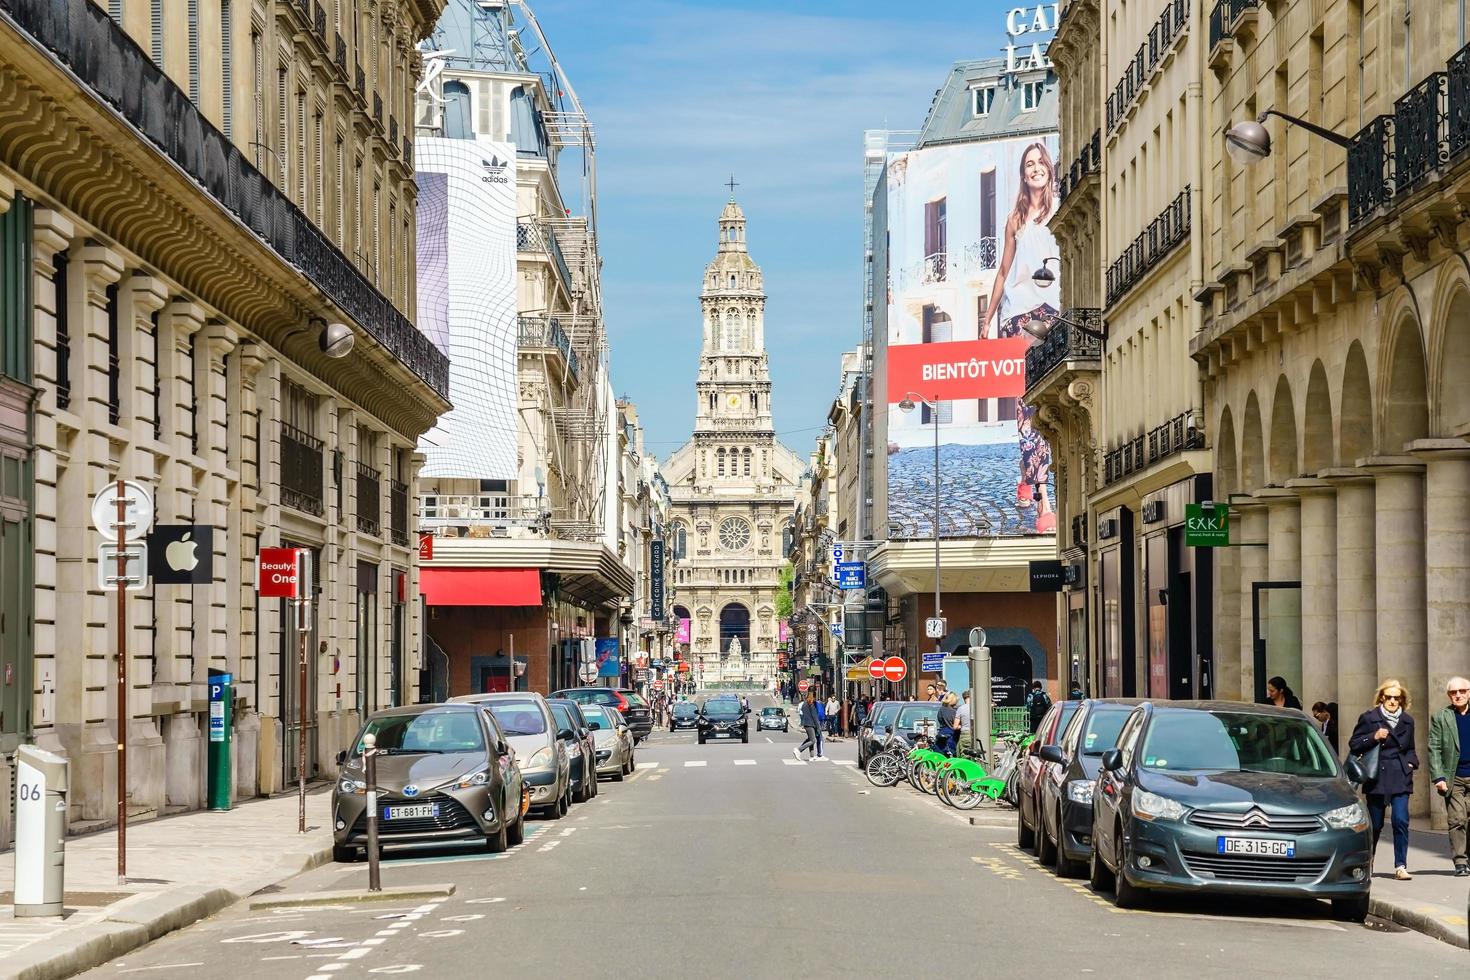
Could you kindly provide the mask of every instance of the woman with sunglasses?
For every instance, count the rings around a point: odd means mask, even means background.
[[[1381,836],[1386,810],[1390,812],[1393,838],[1395,879],[1407,881],[1412,878],[1406,867],[1409,832],[1408,802],[1412,789],[1413,772],[1420,766],[1414,747],[1414,722],[1408,712],[1409,702],[1407,691],[1397,679],[1387,679],[1378,687],[1374,708],[1360,715],[1349,742],[1350,752],[1357,756],[1378,746],[1379,756],[1376,776],[1365,783],[1366,802],[1372,824],[1374,852]]]

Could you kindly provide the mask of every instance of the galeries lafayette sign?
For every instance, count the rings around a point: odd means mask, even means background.
[[[919,344],[892,345],[888,348],[887,393],[889,403],[901,402],[912,393],[937,401],[1022,396],[1025,388],[1025,353],[1032,342],[1026,337]]]

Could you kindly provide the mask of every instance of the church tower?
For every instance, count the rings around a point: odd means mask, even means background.
[[[673,586],[675,615],[690,619],[689,642],[684,656],[706,687],[724,681],[762,681],[775,676],[780,627],[775,617],[775,599],[804,462],[776,440],[771,409],[771,386],[764,332],[765,297],[762,272],[747,249],[745,214],[732,196],[719,217],[716,254],[706,268],[700,294],[702,345],[695,384],[696,406],[693,438],[674,454],[663,471],[670,484],[672,515],[669,544],[677,560]]]

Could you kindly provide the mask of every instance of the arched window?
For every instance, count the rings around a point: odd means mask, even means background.
[[[709,410],[712,414],[715,409],[715,394],[711,391],[708,396]]]
[[[752,451],[748,448],[743,451],[743,476],[751,476]]]
[[[750,395],[750,401],[751,409],[754,413],[759,411],[758,403],[759,397],[758,393],[752,392]]]
[[[726,473],[726,451],[720,448],[717,452],[717,474],[723,477]]]
[[[472,122],[470,90],[462,81],[449,81],[443,86],[444,108],[444,134],[446,138],[459,139],[474,139]]]
[[[733,273],[729,277],[729,288],[733,290],[736,288],[736,277]]]
[[[792,549],[793,537],[793,525],[789,522],[783,526],[782,535],[782,555],[789,555]]]
[[[680,524],[675,524],[673,532],[673,550],[675,559],[685,559],[687,552],[687,531],[684,525]]]
[[[742,345],[738,315],[733,310],[727,312],[725,316],[724,332],[725,350],[738,350]]]

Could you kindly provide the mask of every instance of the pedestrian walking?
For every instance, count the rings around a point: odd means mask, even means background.
[[[1414,719],[1410,716],[1407,690],[1395,679],[1387,679],[1378,687],[1374,707],[1360,715],[1349,742],[1349,748],[1373,774],[1364,783],[1367,806],[1372,824],[1374,852],[1381,836],[1386,810],[1391,816],[1395,868],[1394,877],[1399,880],[1412,880],[1406,866],[1409,835],[1408,803],[1412,788],[1412,775],[1420,765],[1414,746]],[[1376,750],[1376,767],[1372,757]]]
[[[1052,701],[1049,695],[1045,690],[1041,681],[1032,681],[1032,688],[1025,701],[1031,733],[1035,733],[1046,713],[1052,705]]]
[[[826,702],[817,698],[815,702],[818,722],[816,744],[816,758],[823,758],[823,745],[827,723]]]
[[[799,720],[805,735],[803,742],[793,749],[793,756],[800,761],[803,752],[814,753],[818,751],[820,734],[819,730],[820,720],[814,692],[809,691],[800,709]]]
[[[1337,704],[1318,701],[1312,705],[1311,713],[1318,727],[1332,748],[1335,754],[1339,752],[1337,710]]]
[[[938,715],[938,733],[937,750],[946,755],[953,755],[955,751],[955,740],[957,724],[957,710],[958,698],[951,692],[944,695]]]
[[[827,727],[827,736],[834,738],[840,736],[840,705],[834,694],[829,696],[825,704],[825,716]]]
[[[1267,682],[1267,702],[1278,707],[1301,709],[1303,704],[1290,687],[1282,676],[1273,676]]]
[[[1470,830],[1470,680],[1462,676],[1449,678],[1445,689],[1450,703],[1432,716],[1428,744],[1430,778],[1437,792],[1445,798],[1449,828],[1449,838],[1455,877],[1470,877],[1470,858],[1467,854],[1467,834]]]

